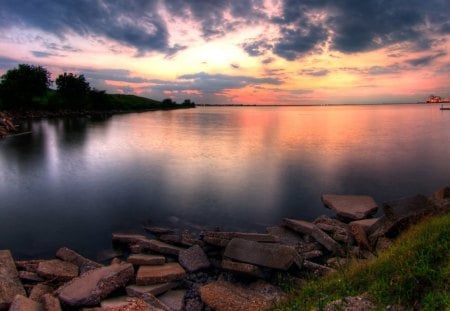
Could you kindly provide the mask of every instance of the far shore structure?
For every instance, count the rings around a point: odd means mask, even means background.
[[[285,218],[280,225],[268,227],[264,233],[244,232],[225,232],[217,229],[181,228],[166,227],[155,224],[144,226],[145,234],[114,233],[111,238],[115,249],[100,262],[95,262],[66,247],[60,248],[56,253],[56,259],[14,260],[10,250],[0,250],[0,310],[36,310],[55,311],[65,309],[94,307],[98,310],[203,310],[206,306],[216,311],[245,310],[264,310],[283,300],[287,294],[278,286],[277,277],[281,272],[301,280],[308,274],[319,276],[342,268],[353,259],[369,262],[390,246],[401,231],[426,216],[450,213],[450,187],[445,187],[428,197],[419,194],[414,196],[384,203],[382,216],[373,218],[379,207],[370,196],[322,195],[325,206],[337,212],[335,217],[321,216],[312,222]],[[350,298],[346,300],[370,308],[374,307],[369,298]]]

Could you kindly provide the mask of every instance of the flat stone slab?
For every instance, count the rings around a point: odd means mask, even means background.
[[[285,245],[279,244],[263,243],[246,240],[238,238],[234,238],[228,244],[224,252],[224,256],[234,260],[265,267],[283,270],[287,270],[295,262],[300,262],[300,257],[294,248]]]
[[[150,305],[145,301],[139,298],[121,297],[121,299],[108,299],[108,301],[104,301],[101,308],[84,309],[84,310],[99,311],[167,311],[162,309],[154,307]]]
[[[219,239],[230,240],[234,238],[239,238],[252,241],[263,242],[278,242],[278,238],[270,234],[264,233],[258,233],[236,232],[224,232],[218,231],[220,232],[212,231],[208,231],[204,233],[206,237],[218,238]]]
[[[57,259],[49,260],[40,262],[37,269],[37,274],[42,277],[49,279],[60,281],[69,281],[74,278],[78,276],[79,272],[79,268],[74,264]]]
[[[20,281],[16,267],[10,251],[8,250],[0,250],[0,309],[7,309],[14,299],[16,295],[21,295],[25,296],[26,293],[22,284]]]
[[[126,287],[126,291],[128,296],[133,297],[140,297],[144,294],[149,293],[156,296],[166,292],[178,286],[178,283],[174,282],[165,282],[167,283],[162,283],[151,285],[142,286],[138,285],[130,285]]]
[[[85,306],[93,306],[99,304],[102,298],[105,298],[110,293],[117,289],[125,286],[134,276],[133,264],[125,263],[123,264],[114,264],[92,270],[76,278],[59,288],[57,292],[59,299],[66,304],[76,307]]]
[[[19,271],[19,278],[22,280],[30,282],[42,282],[45,280],[37,274],[38,273],[27,271]]]
[[[186,290],[172,290],[158,297],[159,300],[167,306],[173,311],[180,311],[184,310],[184,299],[186,294]]]
[[[352,224],[356,224],[362,227],[367,234],[369,232],[371,227],[380,219],[378,218],[368,218],[370,219],[365,219],[353,221],[349,223],[350,227]]]
[[[370,196],[352,195],[340,195],[326,194],[321,196],[321,199],[325,206],[335,211],[338,216],[348,219],[357,220],[363,219],[373,214],[378,210],[378,206],[374,199]]]
[[[295,247],[296,246],[300,243],[304,242],[301,236],[296,232],[290,229],[280,226],[272,226],[274,227],[270,227],[266,228],[267,232],[271,235],[276,237],[280,243],[293,246]]]
[[[166,258],[164,256],[145,254],[132,254],[127,258],[127,262],[128,262],[135,265],[163,265],[165,262]]]
[[[230,271],[237,273],[244,274],[260,278],[264,277],[263,273],[259,267],[254,265],[245,263],[232,261],[230,260],[224,259],[222,262],[222,269]]]
[[[46,294],[52,293],[53,292],[53,288],[49,286],[42,283],[41,283],[34,286],[33,287],[29,295],[29,298],[37,302],[41,302],[42,297]]]
[[[57,257],[65,261],[73,264],[79,267],[80,271],[84,272],[92,270],[97,268],[102,267],[102,265],[89,259],[84,257],[73,250],[70,249],[66,247],[62,247],[57,251],[56,256]]]
[[[161,283],[174,281],[182,279],[186,274],[185,270],[177,263],[169,263],[159,266],[140,266],[136,276],[136,285],[149,285]]]
[[[272,305],[271,301],[256,291],[246,288],[224,281],[216,281],[203,286],[199,290],[202,301],[212,309],[218,311],[229,311],[233,310],[246,311],[258,311],[270,308]]]
[[[163,254],[178,256],[179,252],[185,248],[175,246],[158,240],[153,239],[149,239],[142,235],[127,234],[123,234],[115,233],[112,237],[113,242],[117,243],[128,244],[129,248],[131,245],[139,251],[146,250],[150,250],[158,253]]]
[[[327,249],[332,252],[340,252],[341,246],[334,240],[314,224],[306,221],[291,219],[285,218],[282,223],[287,227],[288,227],[295,231],[308,235],[312,236],[313,238]]]
[[[26,297],[22,295],[17,295],[14,299],[8,311],[44,311],[43,308],[42,304],[38,303],[33,300]]]
[[[208,258],[201,247],[196,244],[188,249],[180,251],[178,259],[179,263],[189,272],[193,272],[201,269],[208,268],[210,265]]]

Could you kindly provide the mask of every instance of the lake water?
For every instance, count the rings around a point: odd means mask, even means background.
[[[319,195],[326,193],[372,195],[378,203],[418,193],[430,194],[435,190],[450,183],[450,111],[440,111],[436,105],[382,105],[374,106],[272,107],[199,107],[195,109],[117,115],[105,120],[77,119],[35,121],[25,126],[32,130],[32,134],[0,140],[0,249],[11,249],[17,258],[51,256],[59,246],[67,246],[95,259],[97,251],[111,247],[111,233],[116,231],[141,232],[141,224],[150,221],[155,224],[167,223],[182,226],[204,226],[235,230],[264,230],[265,226],[279,223],[284,216],[311,220],[322,214],[333,214],[322,206]]]

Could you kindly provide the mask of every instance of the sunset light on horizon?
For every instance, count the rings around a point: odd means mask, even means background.
[[[41,65],[51,71],[53,80],[64,71],[84,75],[92,87],[112,93],[134,94],[160,100],[170,97],[179,102],[189,98],[199,104],[314,104],[401,103],[422,101],[431,94],[450,98],[450,56],[449,52],[450,24],[448,16],[450,3],[442,0],[382,1],[289,0],[193,1],[172,0],[126,1],[87,0],[71,1],[34,0],[22,1],[0,0],[0,75],[22,63]]]

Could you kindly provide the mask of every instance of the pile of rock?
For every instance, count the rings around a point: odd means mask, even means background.
[[[364,196],[349,196],[325,195],[321,197],[326,206],[336,211],[336,218],[321,216],[312,222],[295,219],[284,219],[281,225],[267,228],[267,233],[225,232],[216,230],[196,232],[158,227],[144,227],[149,234],[113,234],[112,238],[114,246],[128,250],[127,255],[115,258],[106,266],[88,259],[68,248],[60,248],[56,254],[57,259],[46,260],[14,261],[9,251],[0,251],[0,309],[21,310],[55,310],[81,308],[92,308],[99,310],[259,310],[269,307],[284,297],[284,293],[272,283],[280,272],[299,279],[305,271],[322,274],[338,268],[350,258],[369,259],[375,257],[377,249],[384,248],[391,243],[390,239],[409,224],[428,214],[444,213],[450,211],[450,188],[446,187],[429,198],[421,195],[384,204],[384,215],[379,218],[369,218],[379,209],[372,198]]]
[[[6,137],[8,134],[16,131],[16,127],[13,123],[12,116],[7,113],[3,112],[0,112],[0,138]]]

